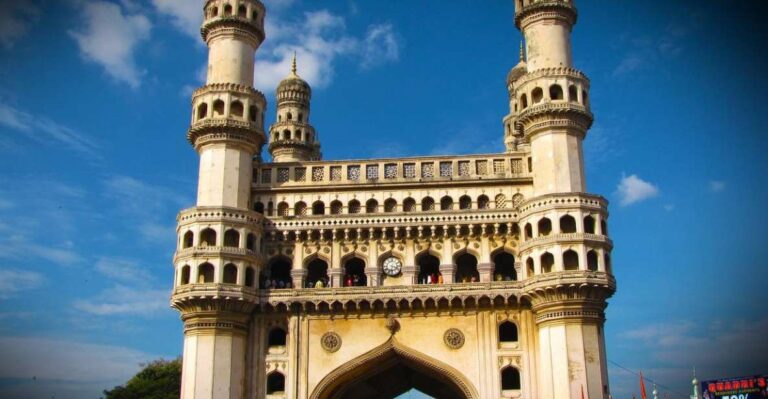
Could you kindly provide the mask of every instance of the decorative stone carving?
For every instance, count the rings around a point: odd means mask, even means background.
[[[389,329],[391,334],[393,335],[397,332],[398,332],[400,328],[400,324],[396,317],[392,316],[387,317],[386,325],[387,329]]]
[[[450,328],[445,332],[444,337],[444,342],[449,348],[454,349],[459,349],[464,346],[465,341],[465,337],[463,333],[458,329],[454,328]]]
[[[334,332],[327,332],[321,336],[321,345],[324,350],[330,353],[334,353],[340,349],[342,342],[340,335]]]

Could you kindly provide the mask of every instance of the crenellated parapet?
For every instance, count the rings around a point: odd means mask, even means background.
[[[550,19],[560,20],[570,26],[575,25],[578,14],[572,0],[515,0],[516,4],[515,23],[518,29],[525,29],[527,25],[542,20],[552,20]]]
[[[259,0],[208,0],[204,8],[205,18],[201,30],[201,34],[204,41],[209,43],[219,37],[236,36],[250,41],[257,47],[265,38],[264,27],[265,7]]]

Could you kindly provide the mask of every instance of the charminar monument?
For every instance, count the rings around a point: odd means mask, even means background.
[[[172,304],[181,314],[184,326],[182,399],[303,398],[393,398],[413,388],[440,399],[543,398],[609,398],[603,325],[606,301],[616,290],[611,268],[606,199],[586,192],[582,144],[592,123],[588,78],[572,64],[570,35],[578,14],[572,0],[515,0],[514,22],[526,38],[519,62],[506,76],[509,110],[499,132],[506,150],[495,154],[347,160],[323,160],[319,133],[311,122],[311,88],[295,65],[276,89],[276,122],[265,130],[266,97],[253,88],[254,54],[264,40],[265,6],[257,0],[207,0],[201,34],[209,49],[206,85],[194,91],[188,139],[200,156],[197,206],[180,212]],[[264,163],[259,155],[266,144],[272,160]]]

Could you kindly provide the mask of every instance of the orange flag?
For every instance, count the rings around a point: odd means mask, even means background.
[[[643,399],[647,399],[646,388],[645,390],[644,379],[641,371],[640,373],[640,382],[641,398]]]

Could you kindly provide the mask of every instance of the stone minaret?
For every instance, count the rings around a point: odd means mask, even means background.
[[[299,77],[297,73],[296,58],[294,54],[290,75],[280,82],[276,90],[277,112],[276,122],[270,128],[270,138],[269,150],[274,163],[320,160],[322,155],[320,151],[320,144],[313,126],[309,122],[310,111],[311,89],[308,83]]]
[[[192,98],[193,112],[188,138],[200,157],[198,191],[196,207],[182,211],[178,217],[178,249],[174,258],[176,273],[172,305],[180,311],[184,326],[182,398],[208,399],[243,398],[245,394],[246,368],[250,316],[255,303],[256,279],[261,262],[261,215],[249,210],[254,155],[259,154],[264,143],[263,119],[266,103],[264,96],[253,88],[255,52],[265,38],[263,26],[265,9],[259,0],[208,0],[204,7],[205,18],[201,30],[202,37],[209,47],[209,56],[206,85],[195,91]]]
[[[615,282],[611,276],[610,253],[612,243],[605,237],[595,240],[596,235],[607,236],[606,226],[607,212],[602,199],[586,194],[582,143],[593,120],[588,101],[589,81],[583,73],[572,66],[570,35],[578,15],[572,0],[515,0],[516,11],[515,22],[523,34],[526,46],[519,63],[507,75],[507,86],[510,97],[510,113],[505,119],[505,142],[509,152],[520,146],[530,146],[531,160],[527,171],[532,173],[534,196],[522,207],[521,224],[524,228],[524,240],[521,258],[526,259],[526,275],[552,274],[551,278],[565,281],[577,272],[594,271],[592,283],[575,287],[563,282],[551,289],[533,290],[531,305],[535,314],[537,330],[537,374],[539,391],[533,396],[545,398],[567,398],[578,397],[583,386],[590,398],[606,398],[609,394],[603,329],[606,300],[615,290]],[[587,204],[601,204],[598,212],[585,209]]]

